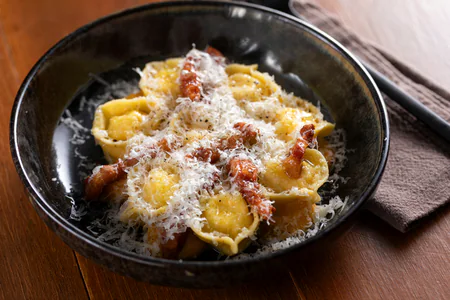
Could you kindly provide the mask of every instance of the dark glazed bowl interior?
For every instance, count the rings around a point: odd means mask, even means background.
[[[183,2],[155,4],[136,8],[112,15],[85,26],[62,40],[44,55],[31,71],[18,93],[11,117],[11,151],[18,171],[30,194],[30,199],[40,216],[71,247],[82,254],[123,274],[158,284],[197,287],[221,286],[244,281],[266,272],[288,253],[306,251],[320,241],[326,241],[371,196],[379,182],[386,160],[388,149],[388,123],[384,104],[373,82],[362,67],[349,53],[333,40],[308,24],[278,12],[247,4],[216,2]],[[76,202],[81,196],[81,181],[78,175],[79,158],[75,157],[75,151],[100,158],[101,152],[91,139],[82,145],[73,145],[69,141],[74,132],[58,123],[63,112],[68,107],[74,117],[90,128],[92,115],[83,110],[79,111],[81,95],[90,95],[102,86],[92,84],[91,74],[98,74],[107,80],[138,78],[130,69],[134,66],[142,66],[142,62],[184,55],[194,44],[201,49],[209,44],[219,49],[232,61],[243,63],[258,63],[262,70],[275,74],[276,79],[285,89],[314,102],[320,100],[328,115],[347,133],[348,147],[354,150],[348,154],[348,163],[340,175],[352,178],[336,192],[342,197],[349,196],[348,204],[326,229],[303,243],[275,253],[239,261],[172,261],[137,255],[96,240],[83,223],[70,219],[72,197]]]

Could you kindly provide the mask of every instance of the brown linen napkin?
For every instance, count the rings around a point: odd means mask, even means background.
[[[368,209],[400,231],[405,232],[429,214],[450,201],[450,144],[441,139],[427,127],[385,95],[383,95],[388,109],[391,132],[390,154],[383,178],[374,198],[368,203]],[[307,0],[293,0],[291,9],[307,21],[329,34],[361,59],[389,78],[402,89],[437,113],[447,121],[450,121],[450,93],[437,86],[433,82],[422,76],[377,46],[365,41],[343,25],[334,17],[323,9]]]

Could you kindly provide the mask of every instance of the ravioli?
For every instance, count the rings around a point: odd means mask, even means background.
[[[221,252],[227,255],[233,255],[243,250],[248,244],[250,238],[254,235],[259,224],[259,218],[257,214],[250,212],[247,204],[239,193],[227,193],[223,192],[209,198],[203,199],[204,210],[202,215],[205,220],[201,228],[193,228],[194,233],[202,240],[212,245]]]
[[[164,96],[168,96],[175,100],[180,94],[180,90],[178,82],[180,70],[181,58],[176,58],[172,59],[168,59],[164,61],[153,62],[147,63],[141,74],[141,79],[139,83],[139,87],[146,96],[154,96],[159,97]]]
[[[304,160],[302,164],[302,168],[301,177],[297,179],[290,178],[286,173],[279,159],[270,160],[266,165],[266,172],[262,175],[261,182],[267,187],[276,192],[283,192],[288,191],[294,188],[300,189],[305,188],[316,192],[326,181],[329,175],[328,164],[324,156],[319,151],[312,149],[307,149],[304,156]]]
[[[114,218],[138,239],[126,247],[137,252],[170,259],[194,259],[209,249],[213,249],[222,255],[233,256],[242,252],[254,241],[281,240],[297,236],[315,225],[322,200],[318,190],[327,181],[334,154],[325,138],[335,130],[335,125],[325,120],[318,107],[283,90],[271,75],[258,71],[258,65],[229,64],[217,49],[207,48],[204,52],[193,48],[185,57],[147,63],[140,73],[139,92],[123,99],[112,100],[98,107],[95,114],[92,132],[110,164],[98,167],[86,181],[86,199],[97,197],[120,207]]]
[[[119,99],[108,102],[98,107],[95,113],[92,131],[92,133],[97,143],[101,146],[106,159],[110,162],[115,162],[123,158],[126,152],[127,141],[142,130],[142,126],[151,112],[158,110],[158,101],[149,100],[145,97],[139,97],[131,99]]]
[[[161,168],[153,168],[146,176],[141,176],[142,170],[136,168],[130,171],[128,181],[130,182],[128,185],[128,194],[133,196],[129,197],[122,207],[119,218],[122,222],[135,224],[136,223],[140,223],[144,224],[146,219],[152,218],[163,213],[166,209],[167,205],[177,188],[179,179],[178,175],[167,171]]]
[[[226,71],[229,77],[229,85],[235,99],[237,100],[260,101],[271,96],[280,90],[280,87],[275,83],[271,77],[258,71],[257,70],[258,65],[253,65],[249,66],[236,64],[232,64],[226,67]]]

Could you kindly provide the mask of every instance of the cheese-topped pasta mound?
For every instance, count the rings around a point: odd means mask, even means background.
[[[333,153],[323,138],[333,131],[334,125],[324,120],[318,108],[310,103],[284,91],[269,74],[259,72],[257,65],[228,64],[219,50],[208,47],[205,52],[193,49],[184,57],[148,63],[140,73],[140,93],[105,103],[96,109],[92,132],[110,164],[96,167],[86,180],[85,199],[107,201],[121,205],[117,218],[129,227],[141,229],[148,254],[157,257],[180,259],[194,258],[210,246],[228,257],[243,251],[252,241],[262,237],[285,239],[314,225],[316,205],[321,199],[317,191],[328,179]]]

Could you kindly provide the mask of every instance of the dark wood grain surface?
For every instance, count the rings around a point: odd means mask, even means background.
[[[155,286],[115,274],[75,253],[50,231],[37,216],[27,198],[9,155],[2,155],[0,159],[0,268],[0,299],[176,299],[403,299],[450,299],[450,208],[443,209],[424,222],[420,227],[406,234],[399,233],[369,213],[363,213],[348,234],[302,264],[294,264],[289,271],[266,282],[225,289],[207,290],[190,290]],[[0,87],[1,93],[0,112],[3,117],[0,121],[0,152],[9,153],[8,134],[9,116],[14,97],[20,83],[34,63],[50,46],[75,29],[106,14],[146,2],[139,0],[92,1],[84,0],[24,0],[18,1],[0,0]],[[448,58],[448,49],[450,33],[450,2],[443,0],[439,1],[403,0],[394,1],[380,0],[317,0],[360,34],[375,41],[443,86],[450,88],[450,65]]]

